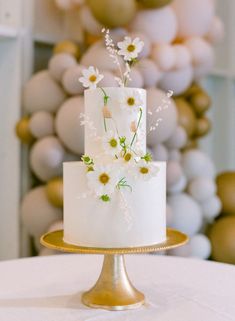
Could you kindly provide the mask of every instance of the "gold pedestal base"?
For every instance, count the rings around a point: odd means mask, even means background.
[[[135,288],[131,283],[127,275],[125,266],[124,257],[123,255],[105,255],[102,270],[98,280],[94,286],[88,291],[83,294],[82,298],[82,302],[86,305],[90,307],[97,308],[101,308],[105,309],[118,311],[119,310],[131,309],[140,307],[144,302],[145,299],[143,294],[137,290]]]
[[[167,237],[165,242],[148,246],[123,248],[97,248],[77,246],[63,242],[63,230],[51,232],[46,234],[41,237],[41,244],[49,248],[65,252],[76,253],[99,254],[104,254],[104,260],[101,273],[95,285],[88,291],[82,295],[82,302],[86,305],[93,308],[99,308],[116,311],[138,308],[143,304],[145,299],[143,294],[136,289],[131,283],[127,275],[124,259],[124,254],[143,253],[166,250],[185,244],[188,240],[188,237],[184,234],[173,229],[167,229]]]

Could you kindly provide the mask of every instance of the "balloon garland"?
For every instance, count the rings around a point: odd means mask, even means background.
[[[211,223],[221,210],[221,200],[216,196],[215,171],[213,163],[204,153],[197,148],[197,140],[210,132],[211,124],[205,113],[210,107],[211,101],[204,89],[198,84],[198,80],[209,72],[214,58],[213,45],[223,37],[223,24],[215,14],[214,2],[210,0],[104,0],[100,1],[90,0],[55,0],[56,5],[62,10],[79,10],[80,23],[84,31],[86,43],[81,46],[68,39],[55,45],[52,56],[48,64],[48,69],[38,72],[26,83],[23,94],[23,103],[26,116],[19,121],[16,127],[16,132],[22,143],[30,144],[30,168],[42,185],[31,190],[24,196],[21,208],[23,222],[37,245],[40,234],[62,226],[63,187],[62,176],[62,161],[79,160],[84,148],[84,136],[83,129],[80,125],[79,114],[84,109],[83,88],[78,81],[83,67],[95,64],[105,76],[101,86],[115,86],[116,68],[108,55],[100,35],[102,26],[111,28],[110,33],[115,43],[128,34],[134,37],[140,37],[145,43],[145,48],[142,53],[142,60],[132,69],[130,86],[147,88],[147,103],[149,112],[160,103],[168,90],[174,91],[174,97],[169,99],[167,108],[160,110],[155,121],[161,118],[156,131],[149,132],[147,144],[156,160],[168,161],[167,184],[168,201],[167,210],[167,226],[178,228],[191,236],[191,242],[182,249],[172,251],[174,255],[193,256],[205,259],[211,255],[211,243],[207,236],[202,234],[206,224]],[[219,257],[213,249],[216,231],[211,238],[213,258]],[[218,180],[219,196],[224,199],[220,187],[223,183]],[[41,250],[41,255],[47,255],[51,252]],[[148,118],[147,124],[149,130],[152,120]],[[227,206],[234,212],[234,204]]]

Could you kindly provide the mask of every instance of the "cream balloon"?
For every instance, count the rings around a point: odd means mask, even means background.
[[[82,94],[84,90],[84,88],[82,84],[79,80],[79,79],[82,75],[82,70],[86,67],[84,67],[80,65],[76,65],[67,69],[63,75],[62,80],[62,84],[64,88],[67,93],[73,95]]]
[[[199,81],[204,77],[212,70],[214,63],[214,58],[211,59],[206,62],[195,67],[194,66],[193,74],[194,72],[194,76],[193,76],[195,81]]]
[[[86,32],[90,33],[91,35],[95,35],[100,36],[101,32],[102,26],[95,18],[92,14],[92,13],[89,7],[85,5],[83,6],[82,6],[79,12],[80,14],[80,19],[82,26]]]
[[[204,260],[209,258],[211,253],[211,245],[210,241],[205,235],[201,234],[196,234],[190,238],[189,244],[190,250],[190,257],[196,257],[194,258],[204,259]]]
[[[174,160],[180,162],[182,157],[181,152],[177,149],[171,149],[169,150],[168,151],[168,159],[170,160]]]
[[[173,217],[172,217],[173,215],[171,207],[167,204],[166,205],[166,225],[168,226],[172,223]]]
[[[167,161],[168,159],[168,152],[166,148],[163,144],[159,144],[155,145],[152,149],[152,151],[153,159],[156,161]]]
[[[118,85],[117,80],[116,82],[114,74],[108,71],[101,71],[101,73],[104,77],[103,78],[99,83],[99,87],[117,87]]]
[[[136,68],[138,67],[133,67],[132,69],[131,67],[130,75],[129,73],[131,79],[129,82],[128,80],[127,87],[138,88],[142,88],[144,84],[144,81],[142,75],[138,69]]]
[[[214,18],[213,16],[212,22],[209,29],[207,35],[206,33],[206,38],[210,43],[215,44],[219,42],[223,39],[224,35],[224,27],[223,23],[219,17],[215,16]]]
[[[203,215],[209,223],[210,222],[211,222],[219,215],[222,208],[222,204],[221,201],[218,196],[214,195],[212,197],[201,204]]]
[[[53,55],[49,61],[48,68],[50,74],[55,80],[60,81],[61,81],[63,74],[66,70],[70,67],[76,66],[77,63],[75,57],[67,53],[61,53]]]
[[[185,175],[183,174],[177,182],[171,186],[170,185],[167,189],[168,194],[171,195],[178,194],[184,192],[186,188],[187,184],[187,180]]]
[[[182,166],[185,174],[189,180],[191,180],[198,177],[205,177],[213,179],[215,176],[215,167],[213,163],[209,157],[201,151],[196,149],[192,149],[183,153],[182,160]]]
[[[215,9],[212,0],[173,0],[172,7],[176,15],[178,23],[178,32],[177,36],[180,38],[186,38],[192,36],[204,36],[208,31],[210,27],[214,14]]]
[[[176,58],[175,51],[172,45],[168,44],[154,44],[151,53],[151,57],[157,65],[162,71],[168,71],[173,68],[174,64],[175,66]]]
[[[165,143],[165,144],[168,148],[175,149],[179,149],[185,146],[187,142],[187,134],[184,128],[180,126],[177,126],[177,127],[173,133],[170,137]]]
[[[194,178],[189,184],[188,189],[189,194],[197,201],[201,203],[206,201],[213,196],[216,192],[216,185],[214,181],[210,178],[204,177],[196,177],[198,178]]]
[[[158,89],[152,88],[147,90],[147,104],[148,108],[147,117],[147,142],[150,147],[154,147],[154,146],[167,140],[171,136],[175,129],[177,125],[177,110],[175,105],[172,99],[167,97],[166,93]],[[155,127],[155,130],[150,130]]]
[[[30,152],[30,165],[32,170],[35,174],[41,181],[45,182],[49,180],[54,177],[62,175],[62,164],[64,159],[65,151],[58,138],[54,136],[46,136],[35,143],[32,148]]]
[[[58,221],[56,220],[62,219],[62,210],[52,206],[47,199],[45,189],[42,185],[29,191],[24,197],[22,201],[21,208],[21,214],[23,223],[27,230],[28,230],[29,234],[35,237],[39,237],[46,232],[53,222]]]
[[[171,90],[174,92],[174,95],[179,95],[183,93],[191,84],[193,79],[193,70],[191,66],[189,66],[182,69],[169,71],[169,72],[164,73],[158,85],[161,89],[166,91]]]
[[[35,112],[31,117],[29,121],[29,127],[31,132],[33,136],[39,139],[44,137],[47,136],[54,134],[54,118],[52,114],[46,111],[37,111],[39,112]]]
[[[182,257],[189,257],[190,255],[190,248],[189,241],[188,243],[184,245],[173,249],[168,251],[169,256],[170,255]]]
[[[161,79],[162,73],[157,66],[151,59],[145,58],[146,59],[141,59],[138,64],[137,67],[141,74],[143,78],[145,88],[155,87],[159,80]]]
[[[171,207],[173,212],[173,221],[170,226],[179,230],[185,233],[190,236],[194,235],[199,231],[202,226],[202,214],[201,209],[196,201],[194,201],[191,197],[184,193],[176,195],[168,196],[168,203]]]
[[[200,37],[192,37],[187,39],[184,43],[184,44],[188,49],[190,53],[192,60],[193,65],[195,66],[202,65],[208,62],[209,61],[214,60],[214,52],[212,46],[204,39]]]
[[[131,25],[131,30],[135,31],[142,32],[153,42],[158,43],[169,43],[173,41],[176,35],[177,31],[177,20],[174,12],[170,6],[167,6],[159,9],[143,10],[138,11]]]
[[[177,183],[180,179],[183,174],[182,169],[179,163],[180,162],[174,161],[168,161],[167,164],[167,173],[166,177],[167,187],[168,188]]]
[[[23,91],[23,104],[25,111],[29,113],[33,113],[37,111],[44,110],[50,112],[56,112],[59,107],[65,99],[65,94],[57,82],[52,78],[47,70],[43,70],[33,75],[32,77],[26,84]]]
[[[181,44],[177,44],[173,45],[174,54],[175,58],[174,68],[177,69],[182,69],[190,65],[192,57],[191,58],[191,54],[189,50],[185,45]]]
[[[62,105],[58,112],[56,116],[55,123],[56,131],[59,137],[66,147],[74,153],[80,155],[84,153],[84,129],[80,123],[81,119],[79,118],[80,114],[84,112],[84,98],[81,96],[77,96],[69,99]]]
[[[54,222],[50,225],[50,226],[47,231],[48,233],[51,232],[57,231],[59,230],[63,230],[63,220],[58,220]]]
[[[116,28],[109,30],[109,32],[110,36],[113,41],[113,42],[115,45],[120,41],[124,41],[122,40],[126,37],[124,36],[130,36],[125,28],[119,27],[120,28]]]

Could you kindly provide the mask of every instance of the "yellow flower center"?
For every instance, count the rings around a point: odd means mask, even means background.
[[[105,185],[109,182],[110,178],[106,173],[102,173],[99,177],[99,181],[104,185]]]
[[[124,160],[127,162],[131,160],[132,156],[132,154],[130,153],[126,153],[124,157]]]
[[[109,142],[110,146],[114,148],[117,147],[117,140],[114,138],[112,138]]]
[[[129,97],[127,100],[127,102],[129,106],[133,106],[135,103],[135,99],[133,97]]]
[[[95,82],[97,78],[95,75],[91,75],[89,78],[89,79],[91,82]]]
[[[129,46],[128,44],[127,51],[131,52],[135,51],[136,48],[135,45],[131,44]]]
[[[146,167],[141,167],[140,169],[140,173],[143,174],[147,174],[149,171],[150,170]]]

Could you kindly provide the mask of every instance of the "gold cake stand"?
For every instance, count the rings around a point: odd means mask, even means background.
[[[129,254],[144,253],[167,250],[183,245],[188,241],[188,237],[184,234],[176,230],[168,228],[167,231],[167,237],[165,242],[148,246],[139,247],[117,248],[98,248],[77,246],[66,243],[63,240],[63,230],[56,231],[45,234],[41,238],[41,244],[48,248],[64,252],[75,253],[98,254],[104,255],[103,266],[99,277],[95,285],[88,291],[83,293],[82,298],[83,304],[93,308],[99,308],[116,311],[138,308],[145,302],[144,294],[140,292],[133,286],[128,277],[126,270],[124,258],[124,254]]]

